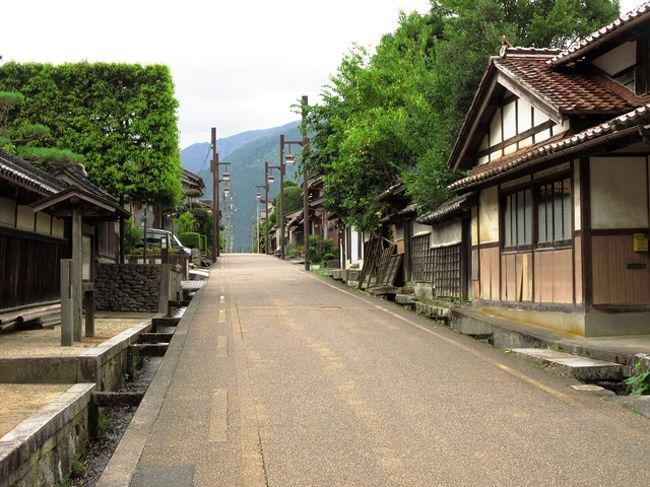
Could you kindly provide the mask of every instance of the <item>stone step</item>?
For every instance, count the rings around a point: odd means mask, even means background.
[[[613,381],[619,381],[623,379],[624,366],[616,363],[579,356],[563,352],[546,349],[536,348],[515,348],[506,350],[514,355],[552,368],[562,373],[571,374],[577,379],[583,381],[598,381],[602,380]]]
[[[416,312],[424,315],[430,318],[444,321],[448,320],[450,311],[449,312],[449,308],[442,307],[424,303],[416,302]]]

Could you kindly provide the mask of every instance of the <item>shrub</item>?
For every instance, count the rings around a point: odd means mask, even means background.
[[[318,264],[326,260],[336,259],[336,250],[332,241],[327,239],[322,239],[317,236],[311,235],[309,238],[309,251],[310,261],[313,263]]]
[[[178,236],[183,245],[192,248],[201,248],[201,235],[197,232],[182,232]]]

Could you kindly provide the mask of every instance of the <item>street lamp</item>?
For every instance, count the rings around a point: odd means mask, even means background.
[[[224,173],[224,179],[219,179],[219,165],[229,165],[229,162],[219,162],[219,156],[217,150],[217,144],[216,127],[211,127],[211,146],[212,152],[211,167],[211,171],[213,175],[213,224],[212,247],[212,258],[214,263],[219,255],[220,256],[219,242],[220,238],[220,226],[219,222],[220,216],[219,200],[220,196],[219,191],[219,181],[230,181],[230,173]]]
[[[266,188],[266,185],[256,185],[256,223],[257,221],[256,230],[257,253],[260,253],[260,209],[261,193],[259,189]]]
[[[302,147],[303,151],[308,144],[309,140],[306,134],[306,120],[308,105],[308,97],[303,95],[301,101],[301,116],[302,120],[301,127],[302,140],[294,141],[285,140],[284,134],[280,134],[280,164],[281,186],[280,213],[280,223],[281,229],[280,236],[281,258],[284,259],[285,255],[285,222],[283,194],[283,181],[286,165],[291,165],[295,162],[295,158],[291,151],[291,145],[297,145]],[[307,171],[303,161],[303,229],[305,270],[309,270],[310,266],[309,257],[309,244],[308,240],[309,232],[309,204]],[[289,153],[285,156],[284,152],[285,144],[289,149]]]

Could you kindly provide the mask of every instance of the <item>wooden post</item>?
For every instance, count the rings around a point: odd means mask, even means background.
[[[82,327],[82,302],[83,298],[82,275],[82,215],[80,205],[74,204],[72,211],[72,242],[71,277],[72,299],[72,311],[73,337],[74,341],[81,341]]]
[[[84,293],[85,326],[85,337],[95,337],[95,307],[94,290],[89,290]]]
[[[60,273],[61,281],[61,346],[71,346],[73,343],[73,320],[71,278],[71,259],[61,259]]]

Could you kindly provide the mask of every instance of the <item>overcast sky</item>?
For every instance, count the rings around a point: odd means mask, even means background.
[[[396,29],[399,10],[424,12],[428,10],[429,0],[173,0],[108,0],[7,0],[2,7],[3,25],[0,31],[0,52],[4,61],[39,62],[113,61],[168,64],[171,68],[180,105],[179,120],[181,147],[209,140],[210,127],[216,126],[219,138],[244,131],[281,125],[297,118],[288,107],[304,93],[315,101],[330,74],[335,72],[343,55],[355,42],[367,46],[375,46],[383,34]],[[620,9],[624,12],[643,2],[639,0],[622,0]]]

